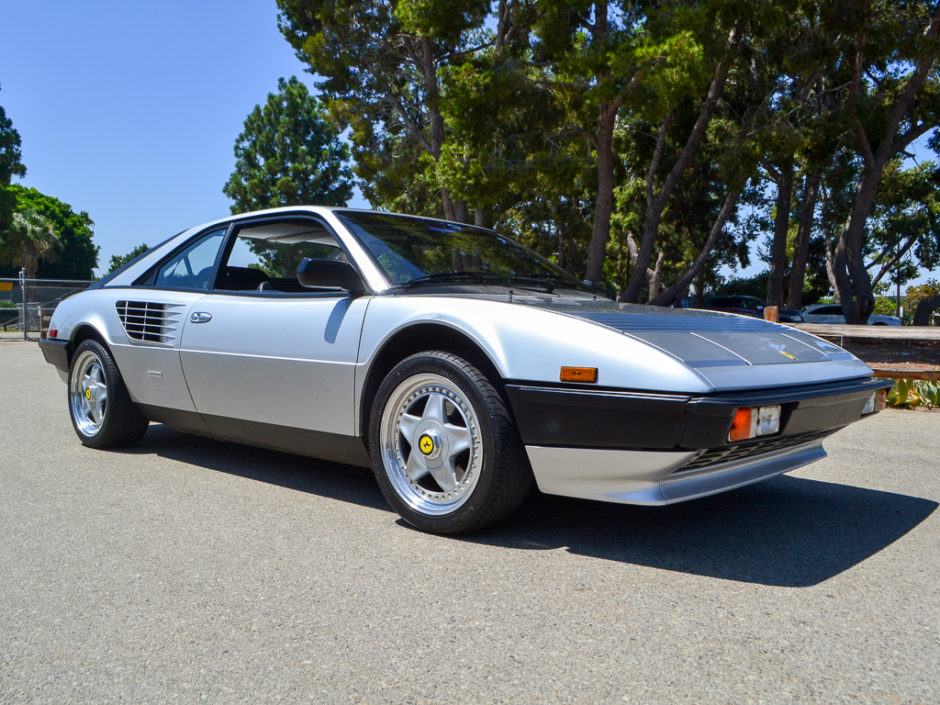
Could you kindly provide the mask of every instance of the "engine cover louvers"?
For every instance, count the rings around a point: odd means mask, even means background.
[[[163,344],[172,344],[176,337],[182,305],[178,304],[141,301],[117,301],[116,306],[117,312],[122,325],[129,339],[133,341]]]

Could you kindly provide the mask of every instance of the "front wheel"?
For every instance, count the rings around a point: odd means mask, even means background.
[[[140,439],[146,431],[149,422],[131,400],[119,371],[109,351],[97,341],[87,340],[79,345],[73,357],[69,372],[68,387],[69,411],[73,426],[82,443],[87,446],[98,448],[128,445]]]
[[[472,363],[447,352],[431,351],[410,356],[393,368],[378,389],[370,421],[370,446],[375,476],[387,501],[409,523],[422,530],[441,534],[475,531],[503,519],[519,505],[532,486],[531,474],[505,403],[488,379]]]

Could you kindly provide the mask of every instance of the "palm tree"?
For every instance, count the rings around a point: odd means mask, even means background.
[[[50,221],[34,209],[26,209],[14,213],[11,224],[2,243],[5,256],[14,264],[22,266],[28,279],[34,278],[40,260],[47,261],[54,261],[59,243],[59,239]]]
[[[20,264],[23,268],[27,279],[34,278],[40,260],[54,261],[60,241],[51,222],[34,209],[27,209],[14,213],[9,227],[0,245],[3,257],[15,265]],[[24,334],[29,327],[29,313],[33,299],[33,288],[24,287],[23,296],[23,312]]]

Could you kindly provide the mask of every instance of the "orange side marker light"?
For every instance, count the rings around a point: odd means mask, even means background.
[[[576,367],[562,366],[560,373],[560,381],[567,382],[597,383],[598,369],[590,367]]]

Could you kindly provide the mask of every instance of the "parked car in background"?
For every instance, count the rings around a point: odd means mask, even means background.
[[[706,309],[728,312],[760,318],[764,317],[765,302],[757,297],[745,295],[726,295],[709,297],[706,304]],[[803,322],[803,317],[800,311],[784,308],[778,308],[778,321],[783,322]]]
[[[805,307],[802,312],[804,322],[809,323],[832,324],[845,324],[846,320],[840,304],[831,303],[827,304],[817,304]],[[871,314],[868,320],[868,325],[884,325],[901,326],[901,319],[894,316],[879,314]]]

